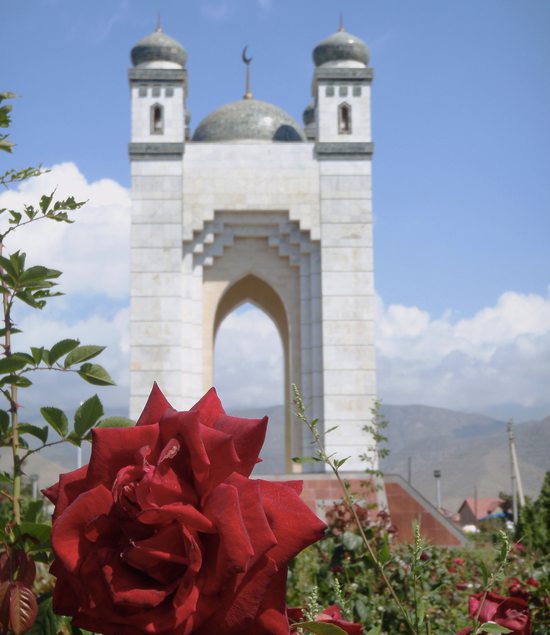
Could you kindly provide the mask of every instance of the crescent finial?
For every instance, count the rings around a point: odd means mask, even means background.
[[[248,58],[247,58],[246,54],[248,47],[248,45],[246,45],[243,50],[242,55],[242,59],[244,63],[248,65],[252,60],[253,59],[252,56]]]

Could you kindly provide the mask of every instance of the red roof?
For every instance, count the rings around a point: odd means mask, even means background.
[[[490,515],[499,509],[503,502],[500,498],[477,498],[477,502],[473,496],[465,499],[459,509],[459,515],[465,505],[468,506],[472,513],[478,520]]]

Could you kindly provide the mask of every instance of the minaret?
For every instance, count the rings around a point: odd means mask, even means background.
[[[132,131],[130,149],[130,159],[146,154],[182,155],[185,136],[185,105],[187,94],[187,72],[185,68],[187,55],[182,46],[163,32],[159,23],[155,32],[139,41],[132,49],[131,56],[134,67],[129,72],[132,107]]]
[[[151,389],[153,381],[157,381],[176,406],[182,395],[182,338],[179,320],[183,312],[184,293],[181,278],[183,161],[186,133],[187,72],[185,68],[187,54],[182,46],[164,33],[159,23],[155,32],[139,41],[130,52],[133,66],[129,71],[132,117],[129,151],[132,179],[131,258],[130,375],[130,414],[133,418],[139,414]]]
[[[315,109],[308,108],[304,114],[308,139],[314,143],[314,153],[319,164],[320,188],[321,275],[322,285],[321,303],[323,355],[322,409],[325,427],[339,426],[337,433],[327,435],[325,440],[328,453],[349,458],[343,470],[361,470],[377,467],[375,445],[371,434],[364,430],[372,425],[372,409],[376,395],[374,336],[374,308],[371,163],[372,155],[370,91],[373,74],[369,64],[369,50],[362,40],[346,32],[341,23],[340,30],[318,44],[312,53],[315,66],[312,88]],[[361,460],[361,455],[367,455],[372,461],[370,465]]]
[[[346,32],[341,23],[339,31],[328,37],[317,45],[313,54],[315,69],[312,90],[316,105],[316,129],[317,153],[324,153],[336,151],[347,155],[372,154],[370,89],[373,76],[373,69],[368,67],[369,53],[367,45],[360,39]],[[339,151],[333,146],[318,145],[339,143]]]

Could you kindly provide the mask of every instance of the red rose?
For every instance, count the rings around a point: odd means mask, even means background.
[[[73,616],[73,625],[107,635],[212,635],[274,635],[290,633],[285,603],[287,560],[323,535],[325,526],[300,499],[301,482],[271,482],[249,479],[265,437],[267,418],[260,420],[237,419],[226,415],[213,388],[188,412],[175,412],[155,385],[136,427],[94,429],[90,465],[60,477],[60,482],[44,492],[55,503],[52,543],[56,558],[51,569],[57,577],[53,603],[57,613]]]
[[[512,631],[511,635],[530,635],[531,631],[530,616],[527,602],[521,598],[513,598],[503,597],[493,593],[488,593],[483,602],[484,594],[480,593],[469,596],[469,615],[473,620],[476,616],[481,603],[483,604],[477,620],[481,623],[492,621],[500,625],[508,628]],[[474,630],[471,628],[464,628],[457,635],[468,635]]]
[[[339,627],[350,635],[362,635],[363,631],[363,628],[361,624],[345,621],[342,617],[339,607],[335,605],[331,605],[322,611],[315,619],[316,622],[322,622],[334,625]],[[303,609],[299,608],[292,608],[288,610],[289,618],[294,622],[300,622],[305,621]]]

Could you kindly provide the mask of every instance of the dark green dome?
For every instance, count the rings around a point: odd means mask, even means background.
[[[162,61],[167,61],[176,63],[185,68],[187,57],[185,49],[175,40],[167,35],[162,30],[158,29],[154,33],[141,39],[132,49],[131,54],[132,62],[134,66],[149,62]]]
[[[305,140],[304,134],[298,123],[292,117],[276,106],[265,102],[253,99],[244,99],[223,106],[210,114],[201,121],[194,133],[192,140],[198,142],[250,141],[273,141],[300,142]]]
[[[315,103],[311,103],[304,109],[303,114],[303,121],[305,126],[307,126],[314,123],[315,121]]]
[[[369,50],[366,44],[359,38],[344,31],[338,31],[320,42],[315,48],[313,52],[313,59],[316,66],[320,66],[327,63],[336,62],[355,61],[367,66],[369,61]]]

